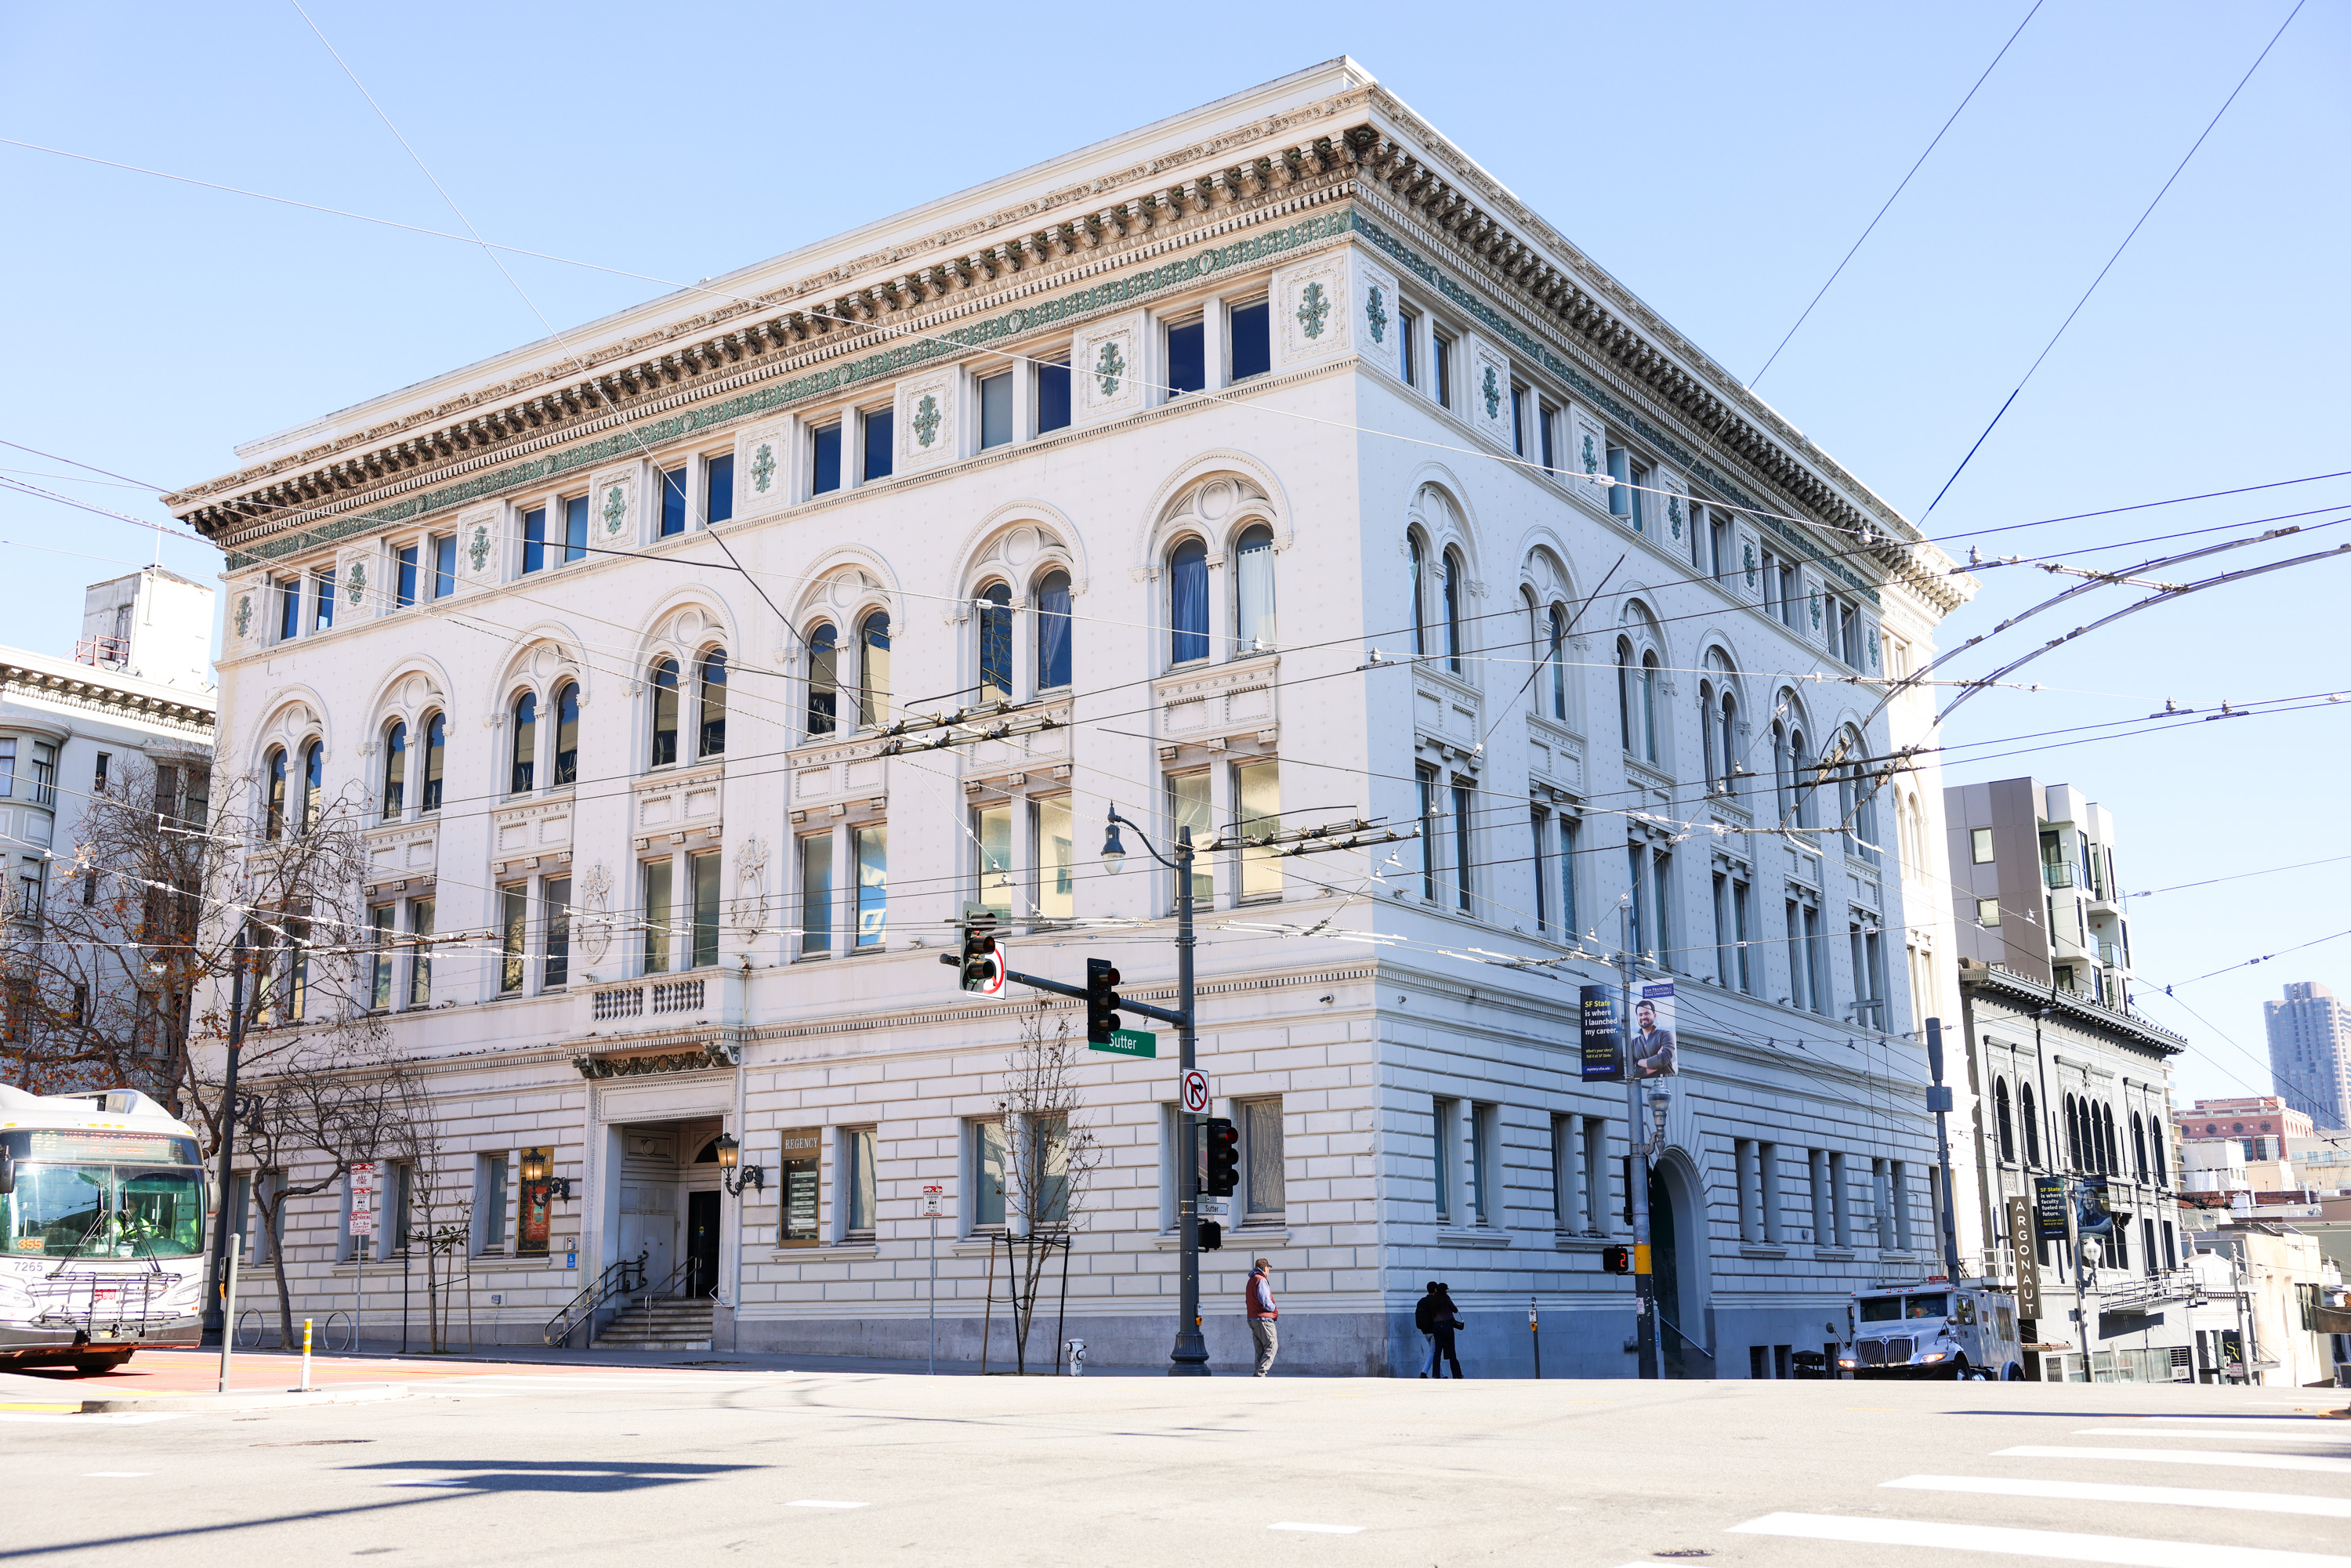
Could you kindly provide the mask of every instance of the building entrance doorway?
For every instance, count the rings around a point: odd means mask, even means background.
[[[718,1280],[719,1254],[720,1196],[716,1190],[696,1190],[687,1193],[686,1230],[687,1258],[690,1265],[685,1288],[682,1293],[693,1299],[705,1299],[715,1291]]]
[[[718,1283],[721,1222],[718,1172],[711,1145],[721,1126],[715,1119],[691,1122],[628,1124],[620,1128],[622,1155],[615,1233],[618,1258],[643,1260],[644,1284],[658,1296],[707,1297]]]
[[[1648,1197],[1653,1287],[1660,1322],[1657,1336],[1661,1375],[1670,1378],[1713,1378],[1718,1372],[1705,1347],[1705,1335],[1697,1284],[1704,1267],[1702,1227],[1697,1224],[1677,1171],[1665,1160],[1649,1169]],[[1693,1248],[1687,1253],[1681,1244],[1685,1235],[1693,1239]]]

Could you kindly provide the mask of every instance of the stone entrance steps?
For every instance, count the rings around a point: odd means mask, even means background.
[[[715,1302],[706,1298],[696,1300],[668,1299],[638,1301],[626,1306],[597,1333],[592,1343],[596,1348],[706,1350],[712,1347]]]

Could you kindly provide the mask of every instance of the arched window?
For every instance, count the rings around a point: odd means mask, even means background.
[[[1783,825],[1787,822],[1791,804],[1785,727],[1776,720],[1771,730],[1771,763],[1774,789],[1774,810]]]
[[[1172,632],[1171,664],[1181,664],[1208,657],[1208,596],[1206,545],[1197,538],[1187,538],[1176,547],[1170,557],[1169,613]]]
[[[888,724],[891,685],[890,658],[891,642],[891,622],[888,612],[877,611],[866,615],[860,627],[861,650],[860,724],[870,728]]]
[[[1036,656],[1037,685],[1040,691],[1070,686],[1072,681],[1071,614],[1071,587],[1069,573],[1057,570],[1045,575],[1036,586]]]
[[[1461,559],[1458,552],[1448,549],[1444,555],[1442,566],[1442,594],[1447,669],[1454,674],[1461,674],[1465,647],[1463,608],[1464,573]]]
[[[706,651],[699,661],[698,758],[720,757],[726,752],[727,713],[727,657],[723,648]]]
[[[2005,1078],[1996,1078],[1994,1103],[1998,1158],[2004,1162],[2012,1162],[2015,1156],[2015,1146],[2011,1124],[2011,1103],[2009,1087]]]
[[[426,720],[421,784],[420,810],[435,811],[442,806],[445,759],[446,723],[445,715],[436,712]]]
[[[2158,1124],[2151,1140],[2153,1145],[2155,1183],[2160,1186],[2168,1186],[2168,1176],[2167,1149],[2167,1128]]]
[[[1808,768],[1804,737],[1800,730],[1791,729],[1789,763],[1795,809],[1794,827],[1810,828],[1816,826],[1814,796],[1817,781]]]
[[[1737,745],[1737,697],[1727,686],[1718,697],[1717,722],[1719,752],[1722,758],[1721,789],[1728,794],[1735,794],[1737,790],[1739,748]]]
[[[518,695],[513,706],[509,792],[518,794],[530,791],[534,787],[537,737],[538,700],[535,693],[526,690]]]
[[[1276,643],[1275,556],[1273,533],[1270,526],[1259,522],[1242,531],[1236,552],[1236,637],[1238,651],[1244,653],[1267,651]]]
[[[1419,537],[1416,533],[1408,536],[1411,612],[1410,620],[1413,632],[1413,652],[1417,656],[1426,656],[1429,652],[1426,612],[1426,607],[1425,552]]]
[[[2131,1120],[2135,1157],[2134,1176],[2141,1184],[2147,1183],[2149,1173],[2148,1148],[2145,1118],[2139,1113],[2133,1113]]]
[[[2069,1093],[2063,1097],[2062,1105],[2065,1125],[2068,1168],[2076,1170],[2083,1169],[2083,1135],[2077,1101]]]
[[[1549,658],[1552,689],[1552,709],[1554,719],[1565,722],[1568,716],[1567,664],[1565,659],[1568,622],[1563,606],[1555,603],[1550,611]]]
[[[679,667],[675,660],[664,657],[654,664],[651,676],[653,700],[650,766],[658,767],[674,764],[677,759],[677,736],[679,721]]]
[[[323,744],[314,739],[305,747],[302,758],[302,793],[300,806],[299,831],[306,834],[319,826],[322,810],[323,779]]]
[[[1634,749],[1634,728],[1635,697],[1633,687],[1635,651],[1629,640],[1620,637],[1616,644],[1615,660],[1622,748],[1630,755]]]
[[[1535,673],[1523,685],[1531,713],[1541,715],[1544,710],[1544,695],[1540,673],[1547,661],[1547,647],[1543,628],[1543,620],[1536,595],[1532,588],[1521,587],[1520,597],[1526,612],[1530,669]]]
[[[1657,706],[1660,667],[1657,656],[1653,650],[1643,654],[1641,675],[1642,720],[1645,759],[1654,765],[1660,758]]]
[[[383,820],[396,821],[403,810],[408,745],[408,730],[404,721],[394,720],[386,732],[383,747],[385,759],[381,795]]]
[[[1710,789],[1716,788],[1721,777],[1721,761],[1718,755],[1717,737],[1711,718],[1715,698],[1711,682],[1701,680],[1698,693],[1698,725],[1702,740],[1704,776]]]
[[[266,792],[265,838],[270,841],[285,838],[288,760],[284,747],[272,747],[265,763]]]
[[[558,788],[577,783],[578,736],[580,714],[580,693],[576,683],[566,682],[559,688],[555,703],[556,730],[554,747],[552,784]]]
[[[2020,1101],[2025,1162],[2030,1166],[2039,1166],[2042,1163],[2041,1139],[2036,1098],[2030,1083],[2020,1084]]]
[[[977,621],[978,658],[977,699],[979,704],[1008,702],[1014,698],[1011,591],[1007,584],[996,581],[982,591]]]
[[[833,735],[838,719],[839,661],[838,635],[834,627],[827,623],[816,626],[810,634],[808,645],[809,671],[807,732],[811,737]]]
[[[2101,1103],[2097,1108],[2097,1123],[2100,1137],[2101,1162],[2099,1167],[2101,1174],[2111,1175],[2122,1174],[2116,1122],[2111,1106]]]

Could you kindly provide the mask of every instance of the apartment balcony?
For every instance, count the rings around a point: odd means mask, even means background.
[[[2053,862],[2043,861],[2043,867],[2044,885],[2051,889],[2072,888],[2077,884],[2075,868],[2069,862]]]
[[[740,968],[713,967],[679,973],[647,976],[589,987],[580,993],[583,1014],[578,1024],[582,1032],[601,1037],[730,1027],[742,1022],[744,977]]]

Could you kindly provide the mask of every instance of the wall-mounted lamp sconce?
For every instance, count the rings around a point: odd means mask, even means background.
[[[722,1181],[730,1196],[739,1197],[746,1186],[757,1191],[764,1191],[764,1169],[757,1164],[740,1165],[740,1145],[732,1135],[721,1134],[716,1142],[717,1159],[721,1170]]]
[[[525,1185],[543,1184],[549,1200],[568,1199],[572,1195],[569,1178],[551,1175],[551,1161],[547,1151],[542,1149],[524,1150],[521,1160],[521,1179]]]

